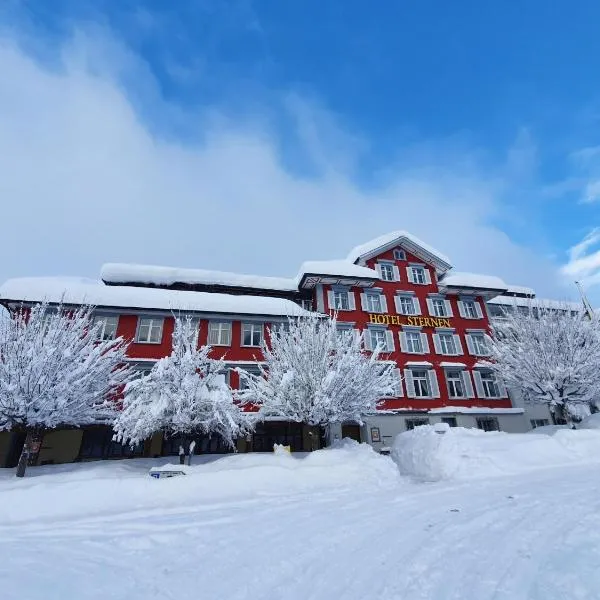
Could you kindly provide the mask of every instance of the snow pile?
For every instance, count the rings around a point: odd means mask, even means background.
[[[0,493],[11,501],[4,504],[0,513],[0,525],[38,519],[71,519],[89,515],[106,514],[143,509],[173,510],[183,506],[217,503],[223,501],[242,501],[267,496],[279,496],[291,493],[314,494],[326,490],[376,489],[397,485],[400,480],[397,469],[389,458],[378,454],[368,445],[345,440],[334,448],[317,451],[301,457],[287,453],[259,453],[193,457],[202,463],[190,467],[170,464],[173,458],[153,459],[138,459],[37,467],[29,468],[26,479],[16,480],[13,468],[0,471]],[[149,476],[150,467],[163,467],[169,470],[184,470],[186,477],[155,479]]]
[[[303,277],[310,274],[317,275],[327,275],[352,278],[356,278],[379,279],[379,275],[375,270],[365,267],[356,265],[349,261],[343,259],[341,260],[315,261],[307,261],[302,264],[297,276],[297,281],[301,282]]]
[[[595,413],[587,416],[577,425],[577,429],[600,429],[600,413]]]
[[[542,468],[580,464],[586,462],[600,462],[600,432],[595,431],[559,430],[552,435],[520,434],[510,434],[502,432],[486,432],[476,429],[454,428],[447,427],[442,431],[436,431],[435,426],[422,426],[396,436],[391,455],[401,474],[421,480],[430,481],[479,478],[520,473]]]

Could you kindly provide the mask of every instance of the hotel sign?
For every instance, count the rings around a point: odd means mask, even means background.
[[[452,324],[450,318],[433,317],[411,316],[380,314],[375,314],[371,313],[369,316],[369,322],[373,324],[384,325],[392,325],[422,327],[439,327],[452,328]]]

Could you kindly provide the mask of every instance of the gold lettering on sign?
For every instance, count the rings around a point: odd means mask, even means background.
[[[382,325],[396,325],[400,326],[405,325],[410,326],[427,327],[438,328],[436,327],[452,328],[452,324],[450,318],[434,317],[412,316],[405,317],[397,315],[370,313],[369,316],[369,322],[373,324]]]

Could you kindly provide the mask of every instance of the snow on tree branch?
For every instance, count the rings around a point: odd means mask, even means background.
[[[519,389],[531,400],[547,404],[563,414],[569,405],[589,403],[599,396],[600,390],[600,331],[598,319],[590,320],[581,312],[575,311],[565,304],[561,309],[539,306],[530,306],[524,309],[506,310],[506,318],[494,325],[494,337],[488,339],[490,350],[490,366],[505,383]]]
[[[9,318],[0,319],[0,430],[20,427],[26,429],[39,429],[70,425],[83,425],[112,422],[115,414],[115,394],[130,378],[130,371],[125,361],[127,344],[123,339],[99,340],[100,323],[94,324],[91,317],[94,308],[87,306],[68,310],[59,305],[54,311],[46,303],[32,307],[29,311],[21,309]]]
[[[260,373],[254,374],[242,370],[238,371],[247,388],[238,394],[242,401],[260,405],[260,416],[276,417],[312,425],[323,425],[351,420],[361,423],[364,415],[374,411],[382,398],[397,396],[400,379],[394,363],[379,361],[380,349],[373,351],[370,355],[364,352],[362,333],[354,331],[346,332],[338,331],[336,319],[325,319],[316,315],[289,320],[288,326],[272,328],[270,335],[270,344],[263,343],[264,365],[259,365]]]
[[[171,355],[158,361],[147,376],[129,383],[126,388],[122,411],[115,422],[116,439],[133,445],[146,439],[154,433],[162,430],[169,434],[218,433],[228,445],[234,446],[234,439],[247,431],[251,423],[235,403],[230,389],[225,380],[226,367],[223,361],[209,358],[210,346],[197,347],[197,322],[189,318],[182,319],[176,318],[173,338],[173,350]]]

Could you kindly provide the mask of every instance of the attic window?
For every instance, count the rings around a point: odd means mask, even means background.
[[[395,249],[393,254],[395,260],[399,260],[403,261],[406,260],[406,255],[404,250],[398,248],[396,249]]]

